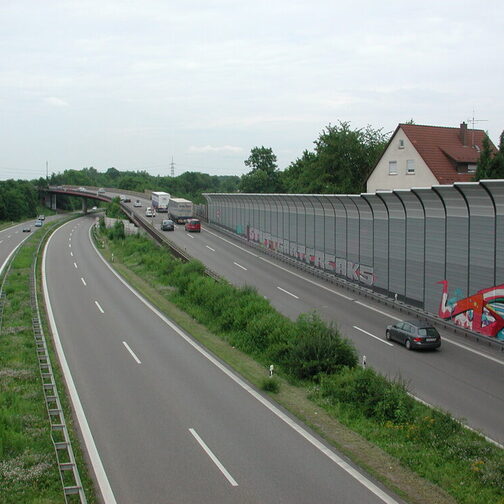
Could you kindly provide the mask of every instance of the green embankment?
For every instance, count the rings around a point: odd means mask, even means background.
[[[65,501],[54,448],[51,439],[50,425],[43,391],[32,325],[32,313],[30,297],[30,276],[37,247],[48,228],[56,227],[59,223],[48,223],[31,235],[15,257],[5,283],[5,303],[0,334],[0,503],[5,504],[59,504]],[[77,438],[73,430],[72,417],[54,353],[50,348],[50,356],[60,397],[87,498],[90,504],[96,502],[92,483],[86,472]],[[68,496],[69,503],[80,502],[75,496]],[[43,321],[44,332],[49,343],[47,324]]]

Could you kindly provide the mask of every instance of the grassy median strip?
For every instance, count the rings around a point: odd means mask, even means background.
[[[224,282],[218,283],[204,276],[202,265],[197,262],[182,264],[145,237],[124,237],[118,228],[111,231],[101,230],[100,242],[104,256],[109,259],[114,254],[114,266],[133,286],[177,323],[256,386],[269,389],[276,400],[316,430],[332,444],[409,502],[420,503],[504,504],[504,451],[486,441],[483,437],[464,428],[447,413],[424,406],[410,397],[404,384],[398,381],[392,382],[370,369],[363,369],[358,366],[353,348],[333,328],[325,326],[315,314],[307,314],[294,323],[279,314],[251,288],[238,289]],[[265,385],[270,363],[276,365],[275,385]]]
[[[30,277],[35,253],[44,233],[49,227],[55,227],[60,223],[51,223],[46,225],[30,237],[20,249],[13,262],[5,284],[5,302],[0,340],[0,502],[7,504],[53,504],[64,502],[63,489],[51,436],[50,427],[41,380],[32,326],[32,314],[30,298]],[[89,503],[95,502],[92,483],[86,472],[79,449],[79,442],[72,430],[71,413],[65,395],[65,389],[58,372],[57,360],[50,348],[52,365],[79,469]],[[44,323],[47,342],[51,348],[49,333]],[[68,496],[68,503],[79,502],[74,496]]]

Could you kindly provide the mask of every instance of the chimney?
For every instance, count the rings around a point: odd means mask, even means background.
[[[463,146],[466,146],[467,144],[467,124],[464,122],[460,124],[460,139],[461,141]]]

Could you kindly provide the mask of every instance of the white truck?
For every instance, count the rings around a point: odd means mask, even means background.
[[[152,206],[154,210],[160,213],[164,212],[168,212],[168,207],[170,199],[170,194],[165,192],[152,192]]]
[[[169,202],[168,208],[168,212],[170,216],[171,220],[177,223],[185,223],[189,219],[193,218],[193,203],[187,199],[181,198],[171,198]]]

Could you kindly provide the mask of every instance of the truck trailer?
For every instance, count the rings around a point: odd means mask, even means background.
[[[189,219],[193,218],[193,203],[187,199],[181,198],[171,198],[169,202],[168,208],[168,212],[171,219],[177,223],[185,223]]]
[[[164,212],[168,212],[168,207],[170,200],[170,194],[165,192],[152,192],[152,206],[155,210],[155,211],[160,213]]]

